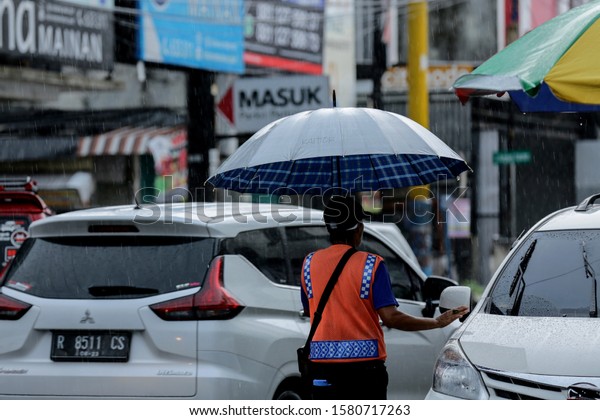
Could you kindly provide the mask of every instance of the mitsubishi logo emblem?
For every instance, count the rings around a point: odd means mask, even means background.
[[[600,399],[600,389],[594,385],[589,383],[577,383],[568,387],[567,392],[567,399],[574,400],[572,399],[581,400],[596,400]]]
[[[80,323],[84,324],[87,323],[94,324],[95,322],[95,320],[91,316],[91,312],[88,310],[86,310],[84,314],[84,316],[80,321]]]

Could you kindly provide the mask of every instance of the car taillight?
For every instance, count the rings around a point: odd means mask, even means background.
[[[221,320],[230,319],[236,316],[244,307],[230,295],[223,285],[223,257],[219,256],[213,260],[208,270],[206,279],[200,291],[196,294],[152,305],[149,308],[162,319],[169,321],[204,320]]]
[[[0,294],[0,320],[17,320],[21,318],[31,307],[31,305],[8,297]]]

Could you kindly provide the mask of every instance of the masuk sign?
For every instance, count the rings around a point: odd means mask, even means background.
[[[42,63],[61,63],[83,68],[111,69],[113,65],[114,35],[112,24],[112,15],[108,9],[81,7],[73,2],[68,3],[46,0],[0,0],[0,53],[17,59],[22,58]]]
[[[300,75],[298,76],[236,78],[223,76],[217,79],[219,94],[216,99],[216,134],[221,135],[252,134],[264,126],[278,119],[303,111],[312,110],[330,106],[328,77],[324,76],[314,76]]]

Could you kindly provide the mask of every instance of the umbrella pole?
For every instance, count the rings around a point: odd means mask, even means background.
[[[341,195],[342,189],[341,167],[340,160],[340,156],[336,156],[337,170],[338,182],[338,186],[339,192]]]

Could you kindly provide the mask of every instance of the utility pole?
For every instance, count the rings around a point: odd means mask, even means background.
[[[212,201],[213,197],[212,189],[204,187],[204,182],[208,179],[209,171],[209,150],[215,147],[215,134],[214,123],[215,119],[214,100],[211,90],[214,77],[213,73],[205,70],[191,69],[188,72],[187,94],[188,124],[188,189],[192,195],[192,201]]]
[[[408,116],[423,126],[429,129],[429,100],[427,79],[428,75],[428,8],[427,1],[419,0],[415,0],[408,3],[408,34],[409,38],[408,55],[408,61],[407,65],[409,90],[408,103]]]
[[[408,3],[408,60],[407,64],[408,90],[408,117],[425,127],[429,129],[429,102],[428,79],[428,25],[428,6],[426,0],[415,0]],[[428,196],[427,191],[423,191],[419,188],[413,188],[414,195],[423,195]]]
[[[425,127],[429,129],[429,95],[427,79],[428,75],[428,6],[426,0],[411,0],[408,4],[408,52],[407,67],[409,92],[408,97],[408,117]],[[433,214],[430,199],[432,195],[427,185],[414,187],[409,190],[407,198],[407,213],[412,211],[409,226],[411,241],[420,264],[426,274],[431,275],[433,267],[432,245],[431,247]]]

